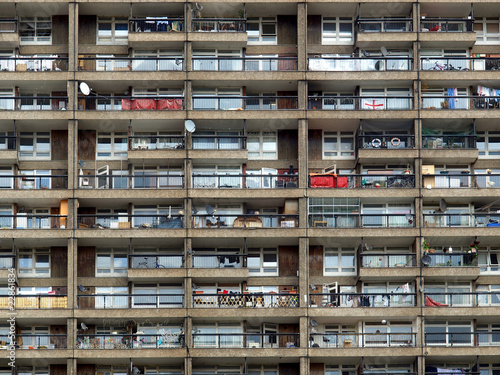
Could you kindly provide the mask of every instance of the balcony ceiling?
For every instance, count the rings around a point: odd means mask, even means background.
[[[497,2],[496,6],[494,6],[493,7],[491,3],[485,2],[487,3],[474,3],[474,17],[499,17],[500,15],[500,7]]]
[[[438,2],[426,3],[420,3],[421,9],[420,15],[426,14],[427,17],[434,17],[457,18],[466,18],[470,14],[471,10],[471,3],[462,3],[443,1]],[[494,9],[490,2],[489,7]]]
[[[373,3],[365,3],[361,4],[360,17],[365,18],[372,17],[370,18],[391,17],[410,17],[412,9],[412,3],[405,3],[397,2],[395,3],[378,3],[375,7]]]
[[[234,239],[236,238],[192,238],[192,248],[221,247],[237,247],[244,248],[244,238]],[[281,238],[277,239],[267,238],[260,238],[247,238],[247,248],[256,247],[288,246],[298,246],[298,238]]]
[[[367,237],[361,238],[347,238],[343,237],[331,238],[310,238],[310,246],[321,245],[327,247],[331,246],[335,247],[342,246],[356,247],[361,245],[362,243],[367,244],[371,247],[396,246],[411,246],[415,241],[415,237],[407,237],[402,236],[398,237],[390,237],[384,238],[380,237],[374,238]]]
[[[350,3],[328,2],[319,2],[317,3],[308,3],[307,7],[308,11],[308,15],[322,15],[327,17],[332,16],[355,17],[357,12],[358,3]]]
[[[360,123],[360,119],[311,119],[308,123],[308,128],[311,129],[334,130],[337,131],[356,131],[359,127]]]
[[[260,3],[247,3],[245,8],[247,17],[265,16],[280,15],[297,15],[297,7],[296,3],[285,3],[287,2],[280,3],[266,2]],[[221,4],[213,4],[218,8]],[[205,3],[199,3],[203,5]]]
[[[49,17],[55,15],[68,15],[68,4],[61,2],[20,2],[16,4],[17,6],[17,12],[20,17],[31,17],[35,16],[42,17]],[[4,7],[9,8],[11,4],[2,4],[2,17],[4,14]]]

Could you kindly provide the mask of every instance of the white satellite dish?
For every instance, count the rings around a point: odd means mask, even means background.
[[[91,89],[88,85],[88,84],[84,82],[80,82],[79,87],[81,92],[86,96],[90,95],[91,91]]]
[[[191,120],[186,120],[185,123],[185,129],[188,133],[192,133],[196,130],[196,126],[194,122]]]
[[[381,52],[384,57],[389,55],[389,53],[386,47],[384,46],[381,47]]]
[[[86,324],[82,322],[81,325],[81,329],[85,331],[89,330],[88,329],[87,325]]]

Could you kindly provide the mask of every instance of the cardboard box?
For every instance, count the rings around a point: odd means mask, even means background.
[[[16,67],[16,71],[27,71],[27,64],[17,64]]]

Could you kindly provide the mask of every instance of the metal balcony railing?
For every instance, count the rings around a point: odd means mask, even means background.
[[[15,295],[15,309],[48,309],[67,308],[68,306],[67,295],[48,295]],[[10,297],[0,297],[0,309],[9,309],[11,306],[10,301]]]
[[[394,293],[390,292],[380,293],[370,293],[310,293],[309,297],[312,307],[377,307],[386,308],[393,307],[397,308],[406,307],[412,307],[416,306],[416,293]]]
[[[476,135],[422,135],[422,148],[425,149],[476,149],[477,147],[476,143],[477,137]]]
[[[379,134],[373,135],[358,135],[358,147],[361,149],[411,149],[415,147],[415,136],[406,134],[393,134],[389,135]]]
[[[192,267],[195,268],[247,268],[247,255],[243,254],[231,253],[207,253],[209,252],[193,252],[192,259]]]
[[[192,135],[192,149],[209,150],[245,150],[246,148],[247,136],[231,135]]]
[[[477,253],[443,253],[439,254],[433,253],[428,253],[431,259],[431,263],[427,266],[432,267],[461,267],[465,266],[472,267],[477,267]]]
[[[206,293],[193,295],[193,307],[197,308],[258,308],[262,307],[269,308],[299,307],[299,294],[279,293],[229,293],[223,294],[225,293],[210,294]]]
[[[223,214],[207,215],[192,215],[193,217],[192,227],[195,228],[294,228],[298,227],[298,221],[299,215],[267,214]]]
[[[470,18],[462,19],[464,18],[443,18],[423,17],[420,22],[420,27],[422,32],[459,32],[461,33],[466,32],[473,32],[474,19]]]
[[[266,333],[237,333],[211,334],[195,333],[193,336],[193,348],[296,348],[300,346],[298,333],[294,334]]]
[[[246,32],[246,19],[238,18],[194,18],[192,21],[192,31],[195,32]]]
[[[0,270],[5,269],[12,269],[15,267],[15,263],[16,255],[14,254],[0,254]]]
[[[107,97],[98,95],[81,98],[79,98],[79,110],[95,110],[104,111],[112,110],[116,111],[137,110],[180,110],[184,109],[184,97],[148,96],[119,96]]]
[[[27,72],[54,71],[68,71],[68,57],[0,57],[0,71],[21,72],[29,71]],[[0,33],[2,24],[0,19]]]
[[[364,174],[360,175],[356,174],[357,175],[343,175],[331,176],[313,175],[309,176],[309,187],[314,188],[415,188],[415,175],[411,174],[391,175],[368,175]]]
[[[322,96],[310,95],[308,99],[309,103],[307,107],[311,110],[321,109],[326,110],[409,110],[413,109],[413,97],[405,96],[327,96],[329,95]]]
[[[392,254],[382,253],[368,252],[366,253],[361,253],[360,255],[362,268],[386,268],[409,267],[416,267],[416,254],[412,253],[396,253]]]
[[[423,215],[424,226],[429,227],[500,227],[500,213],[432,213],[428,213]]]
[[[142,333],[138,334],[83,334],[77,335],[76,346],[77,349],[155,349],[182,348],[185,346],[184,334],[178,333],[154,334],[147,334]]]
[[[408,57],[400,56],[402,57],[362,57],[356,58],[352,57],[308,57],[308,71],[354,71],[358,72],[365,71],[409,71],[413,69],[413,59]]]
[[[25,214],[19,213],[15,215],[2,214],[0,216],[0,228],[7,229],[63,229],[67,227],[67,215],[47,214]]]
[[[68,175],[0,175],[0,187],[3,189],[37,190],[39,189],[43,190],[56,189],[67,189]]]
[[[293,71],[297,70],[297,57],[256,57],[247,56],[243,57],[192,57],[193,69],[195,71]]]
[[[436,302],[442,305],[453,307],[481,307],[500,306],[500,293],[496,292],[452,292],[442,293],[425,292],[424,296],[427,306],[431,305],[434,306],[432,302]],[[432,301],[427,302],[429,297]]]
[[[494,187],[494,185],[488,184],[490,180],[487,175],[480,176],[472,175],[468,173],[462,174],[429,174],[423,175],[423,186],[425,187],[433,181],[434,187],[431,183],[431,187],[436,188],[455,188],[490,187]]]
[[[0,33],[13,33],[17,32],[17,27],[18,23],[17,19],[4,18],[0,18]]]
[[[235,189],[248,188],[298,188],[298,183],[296,175],[250,175],[238,173],[217,173],[212,174],[198,173],[194,172],[192,178],[193,188],[231,188]]]
[[[356,21],[356,27],[359,32],[411,32],[413,28],[413,22],[412,18],[358,18]]]
[[[500,70],[500,58],[496,57],[421,57],[421,70],[433,70],[440,71],[444,70],[449,71],[493,71]]]
[[[184,177],[181,171],[177,173],[173,172],[158,173],[137,172],[133,175],[79,175],[79,188],[82,189],[154,189],[180,188],[184,187]]]
[[[17,150],[17,136],[15,135],[8,135],[4,136],[0,135],[0,152],[2,151],[6,151]],[[10,134],[14,134],[9,132],[8,132]]]
[[[184,70],[184,57],[79,57],[79,70],[94,71],[180,71]]]
[[[346,348],[355,347],[359,348],[378,347],[416,347],[416,333],[393,333],[381,332],[379,333],[363,333],[359,334],[353,333],[313,333],[309,335],[310,347],[325,348]]]
[[[63,349],[67,348],[67,334],[16,334],[15,337],[17,344],[20,349]]]
[[[132,269],[139,269],[174,268],[180,268],[184,267],[184,256],[182,253],[178,254],[147,254],[140,253],[136,254],[129,254],[129,267]]]
[[[184,228],[184,216],[180,215],[176,215],[148,213],[149,214],[78,214],[78,228],[83,229],[91,228],[96,229],[127,229],[132,228],[155,229],[167,229]]]
[[[145,135],[137,136],[139,135],[134,135],[129,137],[129,150],[150,150],[173,149],[185,149],[185,136],[167,136]]]
[[[312,228],[413,228],[415,225],[415,214],[411,213],[405,214],[361,214],[357,213],[345,214],[340,213],[336,214],[309,214],[309,227]]]
[[[135,32],[139,33],[144,32],[180,32],[184,31],[184,18],[180,17],[143,17],[141,18],[130,18],[129,23],[130,27],[129,28],[130,32]]]
[[[193,110],[283,110],[298,109],[298,96],[222,96],[211,96],[193,95],[192,102],[193,106]]]
[[[145,294],[137,293],[135,294],[116,294],[112,295],[106,294],[80,294],[77,296],[78,300],[78,307],[83,308],[107,309],[144,308],[179,308],[184,307],[184,294],[167,294],[163,293],[155,294]]]
[[[2,96],[0,99],[0,110],[25,111],[40,111],[63,110],[67,110],[68,98],[65,96]]]
[[[467,109],[490,110],[500,109],[498,96],[467,96],[463,95],[457,96],[431,96],[424,93],[421,99],[421,109],[447,109],[454,110],[452,109],[463,110]]]
[[[496,346],[500,345],[500,339],[497,332],[480,331],[474,332],[461,331],[457,329],[457,332],[445,332],[446,327],[439,327],[439,330],[444,332],[436,333],[432,332],[425,332],[424,337],[426,347],[427,346],[446,346],[450,347],[463,346],[467,347],[484,346]],[[434,331],[438,328],[433,328]]]

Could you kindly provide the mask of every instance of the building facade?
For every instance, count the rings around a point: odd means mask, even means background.
[[[375,375],[500,374],[500,2],[496,1],[273,1],[54,1],[0,1],[0,346],[0,375],[237,375]],[[15,293],[14,307],[8,291]]]

